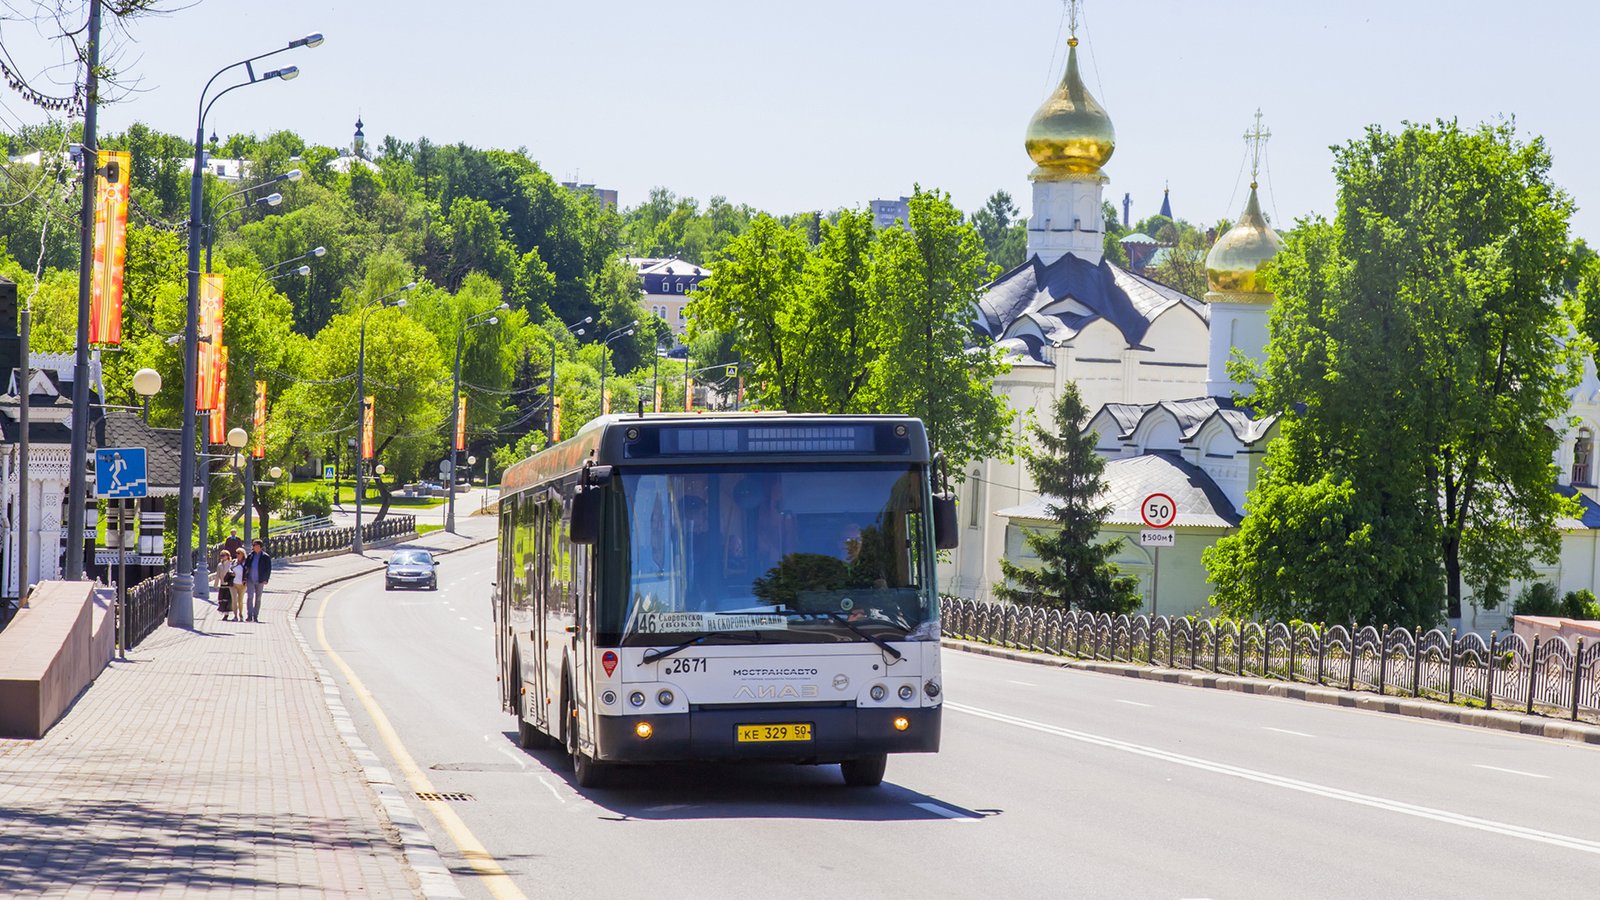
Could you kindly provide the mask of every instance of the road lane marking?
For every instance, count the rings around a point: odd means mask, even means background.
[[[416,794],[438,793],[403,744],[398,734],[377,702],[355,673],[328,643],[325,626],[327,608],[332,598],[345,590],[341,588],[326,595],[319,606],[316,617],[317,637],[323,651],[340,670],[372,720],[374,726]],[[496,898],[526,898],[499,864],[487,851],[453,809],[445,801],[422,801],[476,873],[484,887]]]
[[[1266,730],[1289,735],[1314,739],[1315,735],[1293,730],[1278,728],[1270,726],[1262,726],[1263,730]]]
[[[1549,832],[1351,791],[1177,753],[1157,748],[1074,730],[946,701],[945,708],[983,718],[1081,742],[1267,785],[1452,825],[1594,854],[1600,856],[1600,841]]]
[[[1475,764],[1475,767],[1495,771],[1532,778],[1541,779],[1547,779],[1551,776],[1491,765],[1483,764]]]
[[[544,785],[561,804],[566,805],[567,799],[560,793],[557,787],[547,780],[543,774],[537,776],[540,783]]]
[[[954,821],[965,822],[976,822],[978,819],[966,814],[932,802],[917,802],[912,805],[923,810]]]
[[[1152,704],[1122,699],[1117,699],[1115,702],[1138,707],[1149,708],[1153,708]]]
[[[1037,686],[1036,684],[1028,682],[1017,680],[1008,679],[1008,682],[1012,684],[1024,686],[1033,687]]]

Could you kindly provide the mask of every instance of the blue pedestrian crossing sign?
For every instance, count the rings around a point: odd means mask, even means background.
[[[323,467],[323,480],[327,481],[331,481],[335,480],[336,474],[335,466],[330,464],[325,464]]]
[[[107,448],[96,450],[95,462],[96,478],[96,496],[103,499],[140,498],[147,496],[146,450],[142,448]]]

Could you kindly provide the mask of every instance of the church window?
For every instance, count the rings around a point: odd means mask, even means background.
[[[969,499],[969,528],[979,528],[979,519],[981,500],[981,484],[979,479],[978,472],[974,471],[969,478],[972,486]]]
[[[681,282],[675,284],[676,292],[681,294],[683,291],[683,286]]]
[[[1574,452],[1571,481],[1575,484],[1591,484],[1591,462],[1593,447],[1592,435],[1587,428],[1580,431],[1574,446]]]

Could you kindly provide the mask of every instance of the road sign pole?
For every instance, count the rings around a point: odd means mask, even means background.
[[[1155,546],[1153,553],[1152,592],[1151,597],[1150,616],[1153,621],[1156,616],[1158,607],[1157,601],[1159,586],[1159,572],[1160,546]]]
[[[114,616],[114,634],[117,638],[118,652],[119,659],[125,659],[126,641],[125,612],[127,600],[126,547],[126,518],[127,508],[130,501],[125,499],[118,506],[118,599]]]

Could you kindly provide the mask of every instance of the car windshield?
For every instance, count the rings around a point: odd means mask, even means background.
[[[902,638],[937,615],[925,525],[922,469],[904,465],[842,465],[732,466],[698,469],[625,470],[608,509],[605,553],[622,555],[614,561],[602,560],[602,573],[627,572],[627,581],[603,574],[600,631],[624,644],[663,645],[711,632],[740,631],[758,641],[863,641],[864,632]]]
[[[432,561],[431,554],[426,551],[410,550],[403,550],[395,553],[390,560],[390,565],[430,565]]]

